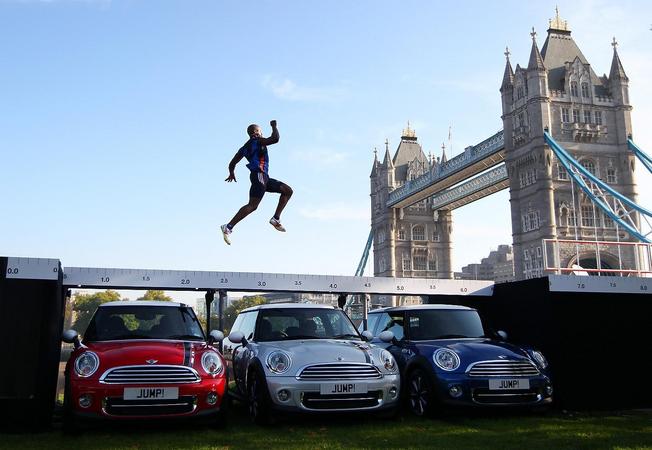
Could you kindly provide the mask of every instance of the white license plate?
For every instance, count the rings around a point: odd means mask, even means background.
[[[123,397],[124,400],[155,400],[166,399],[164,400],[178,399],[178,387],[139,387],[137,388],[124,388]]]
[[[529,379],[489,379],[489,390],[525,390],[530,388]]]
[[[344,382],[340,383],[322,383],[320,386],[320,393],[323,395],[339,395],[359,393],[367,393],[368,389],[366,384],[354,383],[349,383]]]

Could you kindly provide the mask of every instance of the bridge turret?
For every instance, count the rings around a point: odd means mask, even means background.
[[[630,112],[632,108],[630,104],[628,83],[629,81],[619,57],[617,49],[618,44],[614,36],[611,46],[613,46],[613,55],[609,78],[609,90],[615,105],[617,106],[616,119],[618,135],[618,143],[621,145],[625,144],[628,136],[632,134],[631,116]]]

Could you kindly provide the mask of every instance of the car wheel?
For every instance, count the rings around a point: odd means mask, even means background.
[[[250,377],[248,388],[248,397],[247,395],[249,414],[253,422],[260,425],[269,424],[269,401],[265,377],[260,375],[258,371],[253,371]]]
[[[425,372],[419,368],[409,374],[407,382],[408,399],[408,405],[413,414],[420,416],[425,416],[431,413],[433,408],[433,388],[430,380]]]
[[[76,435],[80,433],[80,428],[72,409],[72,397],[68,379],[66,378],[64,392],[63,412],[62,421],[62,430],[64,434],[71,435]]]

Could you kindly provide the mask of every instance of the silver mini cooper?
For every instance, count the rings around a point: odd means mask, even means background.
[[[399,401],[400,377],[396,361],[388,351],[366,342],[367,337],[361,336],[343,311],[332,306],[308,304],[268,304],[245,309],[238,316],[227,339],[223,343],[223,351],[231,379],[235,381],[234,396],[247,402],[251,418],[257,423],[268,422],[272,410],[318,412],[363,411],[382,411],[390,416],[398,409]]]

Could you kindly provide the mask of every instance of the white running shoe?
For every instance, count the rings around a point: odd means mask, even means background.
[[[229,236],[232,232],[232,230],[228,228],[227,224],[225,224],[220,226],[220,228],[223,234],[223,238],[226,243],[226,244],[231,245],[230,239]]]
[[[275,229],[281,232],[285,232],[286,230],[282,225],[279,220],[277,220],[273,217],[272,217],[269,222]]]

